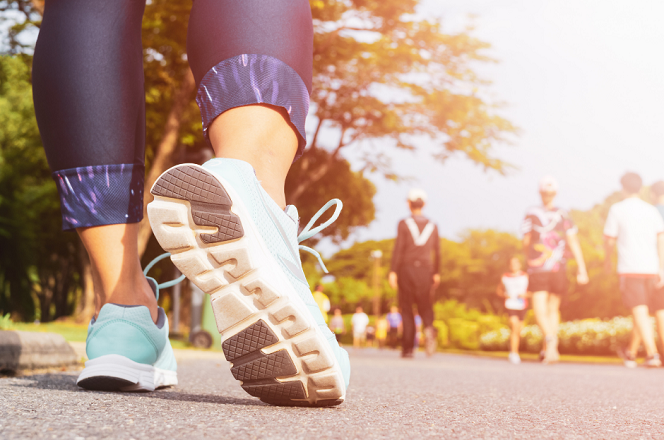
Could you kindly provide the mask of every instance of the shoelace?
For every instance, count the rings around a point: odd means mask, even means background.
[[[159,290],[171,287],[181,282],[186,278],[184,274],[176,279],[166,282],[157,285],[158,289],[157,290],[157,300],[159,297]],[[148,276],[147,275],[154,265],[160,261],[171,256],[171,253],[164,253],[151,261],[144,269],[144,275]]]
[[[333,199],[328,202],[319,210],[305,227],[298,237],[298,244],[310,238],[329,226],[337,220],[343,208],[343,203],[338,199]],[[329,273],[325,265],[319,252],[309,247],[303,245],[299,245],[299,249],[310,253],[316,257],[322,268],[325,273]],[[331,217],[327,221],[315,228],[311,229],[316,222],[332,205],[336,205],[335,211]],[[151,261],[144,269],[144,275],[147,275],[154,265],[160,261],[171,256],[171,253],[164,253]],[[184,274],[176,279],[162,283],[157,286],[159,290],[171,287],[183,281],[186,277]]]
[[[313,236],[332,224],[339,216],[343,207],[343,203],[338,199],[332,199],[321,208],[304,228],[297,239],[299,244],[304,241]],[[319,252],[309,247],[303,245],[299,245],[299,249],[308,252],[316,257],[321,267],[325,273],[329,273],[325,265]],[[334,213],[328,220],[317,227],[312,229],[313,226],[318,219],[335,204],[336,206]]]

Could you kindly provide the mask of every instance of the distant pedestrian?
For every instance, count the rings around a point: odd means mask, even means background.
[[[422,325],[422,320],[419,314],[418,314],[414,316],[415,326],[415,335],[413,343],[414,351],[417,351],[423,338],[422,331],[423,330]]]
[[[323,291],[324,288],[322,284],[318,284],[315,289],[313,293],[313,297],[319,308],[323,316],[326,323],[328,322],[328,314],[331,306],[329,298]]]
[[[344,320],[340,308],[335,308],[333,316],[329,324],[330,329],[335,335],[337,342],[340,342],[341,338],[346,332]]]
[[[379,348],[381,349],[385,347],[387,341],[387,337],[389,326],[388,322],[385,316],[381,316],[376,323],[376,340]]]
[[[497,289],[497,295],[505,299],[505,307],[507,311],[509,319],[511,331],[510,340],[510,351],[508,359],[512,364],[520,364],[519,348],[521,339],[521,332],[527,307],[528,281],[529,283],[528,274],[522,271],[521,261],[516,257],[510,258],[510,270],[502,276],[501,281]]]
[[[604,227],[605,245],[605,271],[610,274],[613,270],[612,256],[617,245],[618,253],[618,265],[617,269],[620,279],[620,287],[624,305],[632,311],[634,325],[645,347],[646,356],[645,367],[661,367],[660,357],[657,351],[649,316],[651,311],[656,315],[660,337],[664,336],[664,299],[657,293],[664,280],[664,220],[656,208],[638,197],[642,186],[642,180],[639,174],[628,172],[621,179],[622,190],[624,199],[611,207]],[[630,351],[625,354],[625,365],[635,366],[635,352]]]
[[[391,306],[390,313],[387,314],[386,318],[389,325],[388,334],[388,346],[393,349],[397,348],[398,344],[398,338],[399,334],[402,330],[402,317],[398,310],[398,306]]]
[[[436,348],[436,334],[433,325],[432,290],[436,288],[440,282],[439,270],[440,258],[440,246],[438,228],[434,223],[421,214],[427,198],[425,191],[414,189],[409,192],[408,203],[411,213],[410,217],[399,222],[397,236],[393,253],[389,281],[391,287],[398,290],[398,296],[403,320],[402,357],[412,357],[415,337],[415,323],[413,305],[417,305],[417,309],[423,321],[427,354],[432,355]]]
[[[577,234],[577,229],[567,211],[555,206],[554,202],[558,188],[557,181],[548,175],[539,182],[539,191],[543,205],[530,208],[522,222],[523,245],[527,261],[527,270],[535,317],[544,335],[544,346],[539,358],[545,363],[557,362],[559,358],[557,334],[560,320],[559,311],[562,297],[568,293],[568,283],[566,269],[566,263],[570,253],[576,260],[578,268],[577,279],[578,284],[585,284],[589,281]]]
[[[352,316],[351,323],[352,323],[353,341],[353,347],[358,348],[365,345],[367,335],[366,331],[369,323],[369,318],[367,314],[363,312],[363,308],[359,305],[356,309],[356,313]]]

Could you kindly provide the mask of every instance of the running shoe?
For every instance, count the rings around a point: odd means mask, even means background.
[[[645,361],[644,361],[643,365],[648,368],[657,368],[662,366],[661,359],[660,361],[660,356],[657,352],[651,356],[646,357]]]
[[[515,364],[516,365],[521,363],[521,360],[519,354],[515,352],[510,352],[508,356],[508,360],[511,364]]]
[[[187,278],[203,291],[211,295],[211,303],[226,359],[232,364],[231,371],[246,392],[270,404],[293,406],[328,406],[341,404],[345,398],[350,375],[350,365],[346,351],[340,348],[333,333],[329,330],[313,297],[302,269],[298,248],[315,254],[325,271],[324,265],[317,252],[298,244],[330,225],[340,214],[341,202],[335,199],[322,208],[298,237],[299,217],[296,208],[290,204],[284,212],[262,188],[251,165],[244,161],[229,159],[213,159],[202,166],[191,164],[178,165],[162,174],[150,190],[156,199],[148,205],[148,216],[154,233],[161,246],[170,253],[173,262]],[[312,226],[324,212],[335,204],[336,208],[331,218],[316,228]]]
[[[96,319],[92,319],[89,325],[86,343],[86,352],[89,359],[77,380],[77,385],[88,390],[117,391],[153,391],[157,388],[177,385],[177,367],[173,351],[168,337],[169,333],[168,319],[163,309],[159,306],[157,324],[153,322],[149,309],[144,306],[127,306],[108,303],[102,307]],[[154,279],[147,278],[158,299],[159,287]]]
[[[625,348],[624,347],[620,347],[617,351],[618,356],[622,359],[625,366],[625,367],[630,368],[636,368],[637,364],[635,356],[629,351]]]

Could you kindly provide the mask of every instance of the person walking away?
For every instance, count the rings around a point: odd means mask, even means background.
[[[526,255],[530,289],[536,320],[544,335],[544,345],[540,356],[543,363],[557,362],[559,358],[557,336],[560,318],[559,311],[562,297],[567,294],[568,284],[566,272],[566,264],[570,251],[578,265],[577,280],[578,284],[585,284],[589,281],[577,234],[577,230],[568,213],[554,204],[558,189],[558,185],[554,177],[546,176],[539,182],[539,189],[542,205],[533,207],[528,210],[522,224],[523,246]]]
[[[329,325],[330,329],[334,334],[336,338],[337,342],[340,342],[342,335],[344,335],[346,331],[345,329],[345,325],[341,311],[339,308],[335,308],[334,313]]]
[[[611,207],[604,227],[605,247],[605,271],[610,274],[613,270],[612,256],[616,247],[618,251],[618,262],[617,271],[620,278],[620,288],[624,305],[632,311],[635,326],[646,351],[645,367],[661,367],[660,357],[657,352],[650,320],[650,311],[655,311],[661,338],[664,321],[664,305],[657,296],[657,291],[664,281],[664,220],[657,209],[638,197],[643,183],[641,178],[637,173],[628,172],[621,179],[622,190],[624,199]],[[627,352],[626,361],[634,361],[636,352]]]
[[[387,314],[386,318],[389,325],[388,334],[388,346],[391,348],[396,349],[398,344],[398,338],[399,334],[402,330],[402,317],[398,310],[398,306],[391,306],[390,313]]]
[[[385,347],[387,340],[387,336],[389,325],[385,316],[381,316],[376,323],[376,339],[379,350]]]
[[[432,288],[436,288],[440,282],[440,277],[438,273],[440,261],[440,246],[438,228],[434,223],[422,215],[422,210],[426,202],[427,196],[423,190],[414,189],[409,192],[407,201],[411,213],[410,217],[399,222],[396,240],[392,258],[389,276],[389,284],[394,289],[398,289],[399,304],[403,320],[402,357],[413,357],[413,348],[415,337],[415,320],[413,312],[413,305],[417,305],[418,311],[423,321],[427,355],[432,355],[436,348],[436,335],[433,325],[433,312],[431,294]]]
[[[629,346],[618,348],[618,354],[623,360],[625,366],[629,368],[633,368],[637,367],[636,357],[642,341],[640,335],[636,326],[634,326],[631,333],[631,340]],[[664,181],[661,180],[650,186],[650,195],[651,201],[664,219]],[[655,294],[655,298],[657,303],[654,308],[655,315],[657,318],[659,310],[664,309],[664,287],[660,287]],[[664,330],[664,323],[657,319],[657,326],[659,337],[662,342],[662,334]]]
[[[317,284],[317,285],[313,294],[313,298],[317,304],[326,323],[328,322],[328,313],[330,310],[331,306],[329,298],[323,291],[324,288],[322,284]]]
[[[507,311],[509,319],[511,331],[510,340],[510,352],[507,360],[513,364],[520,364],[519,348],[521,339],[521,332],[527,307],[528,277],[527,273],[522,271],[521,262],[518,257],[511,257],[509,265],[510,271],[503,275],[497,289],[497,293],[499,297],[505,298],[505,307]]]
[[[353,339],[353,347],[358,348],[365,345],[366,339],[366,333],[367,327],[369,323],[369,318],[367,314],[363,312],[363,308],[360,306],[358,306],[355,313],[352,317],[351,321],[352,325]]]

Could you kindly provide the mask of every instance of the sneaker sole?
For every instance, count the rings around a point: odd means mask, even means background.
[[[345,398],[345,386],[340,367],[323,333],[269,251],[242,202],[228,183],[221,177],[197,165],[185,164],[171,168],[161,175],[150,190],[156,199],[148,205],[148,217],[155,236],[162,247],[170,253],[174,265],[192,282],[211,297],[211,304],[221,338],[224,355],[232,365],[231,372],[247,393],[273,405],[298,406],[329,406],[341,404]]]
[[[177,375],[175,371],[164,370],[148,365],[137,363],[123,356],[111,354],[87,361],[84,369],[77,379],[77,385],[85,389],[100,391],[153,391],[158,388],[177,385]]]

